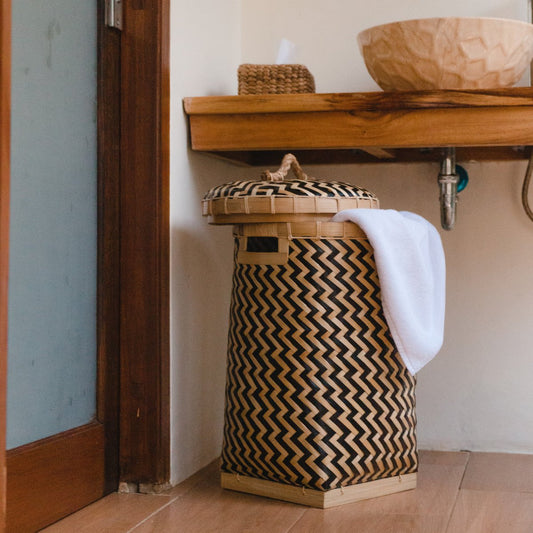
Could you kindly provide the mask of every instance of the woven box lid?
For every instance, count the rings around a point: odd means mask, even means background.
[[[288,153],[283,159],[280,169],[276,172],[263,172],[261,180],[242,180],[214,187],[204,197],[202,204],[202,214],[208,217],[209,224],[228,224],[274,222],[294,222],[312,219],[328,219],[341,210],[355,208],[379,208],[379,200],[372,192],[354,185],[338,181],[323,181],[309,178],[302,170],[294,155]],[[285,179],[290,169],[294,172],[295,178]]]

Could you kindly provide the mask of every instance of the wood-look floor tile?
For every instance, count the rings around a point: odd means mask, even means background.
[[[453,466],[466,466],[468,462],[470,453],[468,452],[446,452],[422,450],[419,453],[419,460],[420,464],[431,464]]]
[[[148,516],[160,509],[171,501],[170,497],[155,495],[131,494],[123,494],[113,493],[42,531],[49,533],[125,533],[134,527]]]
[[[285,533],[306,511],[305,507],[240,493],[221,489],[219,476],[216,475],[198,485],[181,497],[176,499],[169,505],[136,528],[133,533],[161,532],[198,533],[241,533],[250,532]]]
[[[207,479],[212,479],[219,475],[220,467],[220,457],[210,463],[205,467],[179,484],[169,490],[162,493],[162,494],[173,498],[181,496],[193,488],[201,482]]]
[[[461,466],[454,466],[427,464],[420,464],[418,475],[417,489],[364,501],[352,505],[361,512],[375,514],[402,514],[435,515],[449,515],[456,497],[465,468]]]
[[[446,523],[441,516],[395,515],[355,514],[338,510],[329,509],[322,511],[308,511],[300,521],[290,529],[288,533],[445,533]]]
[[[219,483],[218,460],[213,463],[175,488],[161,495],[113,494],[47,529],[46,533],[124,533],[128,532],[143,533],[242,533],[246,532],[261,533],[423,533],[533,533],[533,456],[484,453],[421,451],[418,486],[416,490],[325,510],[319,510],[259,497],[222,490]],[[462,490],[458,490],[463,477]]]
[[[472,490],[506,491],[513,492],[533,492],[533,455],[493,453],[477,453],[471,453],[461,488]]]
[[[308,510],[301,520],[289,531],[293,533],[322,532],[341,533],[355,531],[359,532],[424,533],[440,533],[444,532],[456,498],[465,467],[466,457],[449,454],[440,458],[433,454],[421,458],[418,476],[418,484],[417,489],[326,510]]]
[[[533,533],[533,493],[527,493],[483,491],[461,490],[446,533]]]
[[[134,494],[122,494],[114,493],[70,516],[44,530],[47,533],[113,533],[123,533],[130,530],[173,500],[183,495],[205,479],[210,479],[218,474],[219,460],[217,459],[183,482],[170,490],[158,495]]]

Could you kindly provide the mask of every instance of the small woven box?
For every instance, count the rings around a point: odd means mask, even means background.
[[[313,76],[305,66],[296,64],[265,65],[253,64],[242,64],[238,69],[238,91],[239,95],[264,94],[311,93],[315,93],[315,84]]]

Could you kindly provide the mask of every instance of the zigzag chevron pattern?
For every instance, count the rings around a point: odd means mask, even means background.
[[[204,200],[215,199],[226,197],[261,196],[279,196],[283,197],[290,196],[347,197],[358,198],[371,198],[376,199],[375,195],[369,191],[351,184],[335,181],[328,182],[311,180],[295,180],[273,181],[242,180],[214,187],[205,195]]]
[[[290,244],[289,262],[284,265],[253,265],[235,264],[230,321],[224,438],[222,461],[224,471],[323,491],[417,471],[415,396],[415,380],[404,367],[393,343],[381,309],[380,291],[371,247],[367,240],[321,240],[293,239]]]

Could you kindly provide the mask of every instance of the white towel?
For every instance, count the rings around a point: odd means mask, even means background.
[[[349,209],[338,213],[332,220],[336,222],[351,221],[359,225],[366,234],[374,250],[375,261],[381,288],[383,311],[396,346],[408,370],[414,375],[437,354],[442,345],[443,339],[445,307],[445,258],[441,240],[436,228],[423,218],[410,212],[378,209]]]

